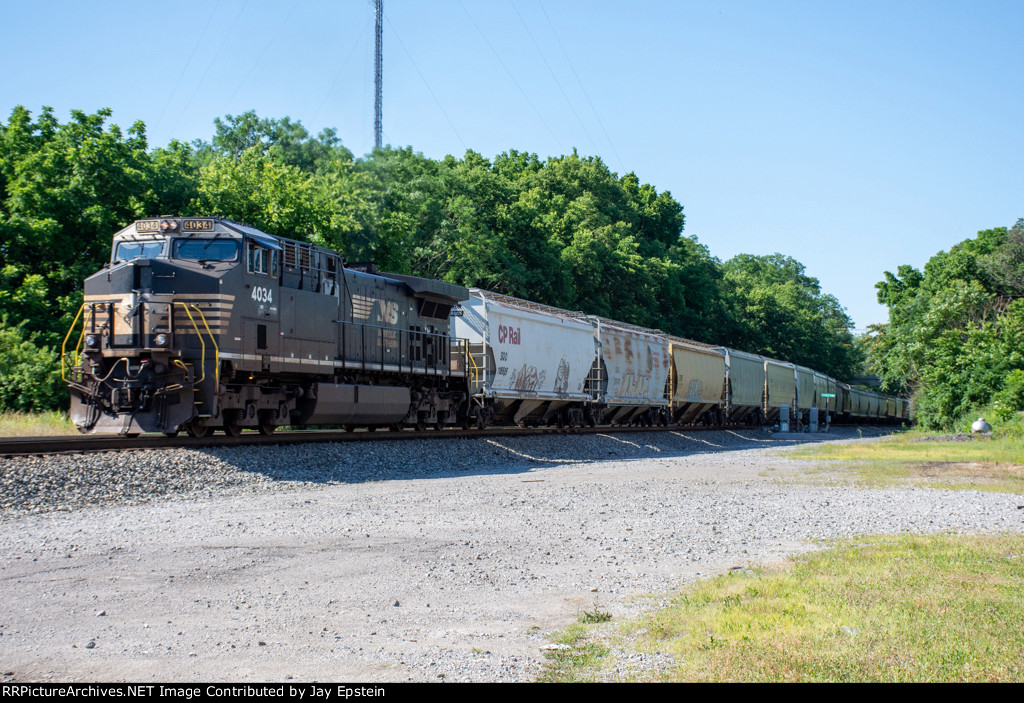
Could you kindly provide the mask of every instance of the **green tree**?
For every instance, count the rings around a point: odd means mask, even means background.
[[[1015,398],[1007,380],[1018,377],[1013,373],[1024,368],[1024,323],[1024,303],[1020,299],[1024,289],[1024,222],[1018,221],[1014,227],[983,230],[977,235],[933,256],[921,272],[908,266],[900,266],[896,275],[886,271],[884,280],[876,284],[879,301],[889,307],[889,323],[877,327],[870,349],[870,362],[889,391],[912,391],[922,424],[934,427],[951,427],[964,415],[996,398]]]
[[[214,118],[215,133],[210,143],[198,141],[196,145],[201,160],[205,162],[214,156],[222,156],[238,159],[246,152],[254,149],[266,154],[272,154],[277,161],[297,168],[308,173],[321,172],[331,161],[338,160],[351,163],[353,159],[352,153],[342,145],[334,129],[326,129],[313,138],[300,122],[292,122],[289,117],[278,119],[258,117],[254,110],[236,116],[226,115],[224,119]]]
[[[143,123],[137,122],[125,133],[116,125],[105,125],[112,112],[106,108],[92,115],[72,110],[70,121],[61,125],[50,108],[43,108],[36,121],[24,107],[16,107],[7,124],[0,124],[0,182],[4,186],[0,199],[0,265],[4,278],[4,296],[0,297],[0,313],[25,321],[26,331],[39,333],[48,345],[64,333],[81,301],[81,281],[108,259],[111,234],[144,213],[143,197],[150,162]],[[29,299],[41,291],[45,299],[45,313],[33,309],[31,317],[23,317]]]
[[[776,253],[768,256],[740,254],[724,264],[723,295],[729,308],[729,320],[725,342],[743,350],[761,353],[828,373],[845,381],[861,367],[861,357],[849,329],[853,324],[836,297],[822,293],[818,279],[807,275],[803,264],[793,258]]]

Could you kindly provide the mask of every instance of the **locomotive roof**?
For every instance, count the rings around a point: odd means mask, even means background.
[[[132,230],[139,234],[191,235],[214,234],[225,230],[246,236],[271,249],[282,250],[286,243],[345,258],[339,251],[310,243],[266,233],[248,224],[240,223],[224,217],[212,216],[183,217],[163,215],[159,217],[142,218],[116,234],[125,234]],[[450,305],[466,299],[469,295],[466,288],[454,284],[409,276],[374,271],[362,271],[361,274],[404,283],[415,296],[430,299]],[[163,229],[164,223],[173,224],[173,228]],[[141,229],[139,223],[145,223]],[[218,225],[224,229],[219,231]]]

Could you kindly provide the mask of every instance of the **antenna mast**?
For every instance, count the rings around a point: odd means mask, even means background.
[[[375,60],[375,148],[380,148],[382,144],[382,22],[383,18],[382,11],[382,0],[375,0],[376,29],[375,34],[376,41]]]

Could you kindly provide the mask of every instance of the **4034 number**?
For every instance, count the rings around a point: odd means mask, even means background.
[[[272,290],[264,287],[257,286],[252,289],[251,297],[255,302],[272,303]]]

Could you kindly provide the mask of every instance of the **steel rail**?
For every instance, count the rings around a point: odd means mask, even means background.
[[[666,427],[610,426],[562,428],[552,427],[492,427],[464,430],[458,428],[420,431],[409,429],[396,432],[391,431],[295,430],[262,435],[254,431],[243,432],[239,437],[223,435],[195,438],[184,435],[172,437],[156,434],[127,437],[115,435],[61,436],[10,438],[0,438],[0,457],[30,456],[89,453],[143,449],[179,449],[360,441],[386,441],[428,439],[466,439],[500,437],[519,437],[549,435],[574,435],[650,432],[756,429],[747,425],[698,426],[671,425]]]

